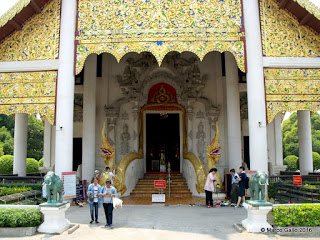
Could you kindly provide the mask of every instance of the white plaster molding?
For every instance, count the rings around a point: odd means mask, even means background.
[[[278,68],[320,68],[320,58],[314,58],[296,57],[263,57],[263,67]]]
[[[4,62],[0,62],[0,72],[11,72],[38,71],[57,70],[58,70],[59,65],[59,61],[60,60],[57,59],[53,60],[44,60],[24,61],[16,61]]]

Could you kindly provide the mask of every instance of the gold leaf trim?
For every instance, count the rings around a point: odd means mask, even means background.
[[[14,5],[6,12],[1,16],[0,17],[0,27],[2,27],[19,13],[25,7],[32,1],[30,0],[20,0]]]

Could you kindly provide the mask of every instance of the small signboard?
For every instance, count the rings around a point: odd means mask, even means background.
[[[164,180],[154,180],[154,188],[166,188],[166,181]]]
[[[302,186],[302,176],[300,175],[294,175],[293,178],[293,184],[298,186]]]
[[[63,199],[77,198],[76,197],[76,172],[74,171],[72,172],[62,172],[62,177],[63,185],[64,191],[63,189],[64,194],[63,195]]]
[[[157,203],[165,203],[165,194],[152,194],[152,202]]]

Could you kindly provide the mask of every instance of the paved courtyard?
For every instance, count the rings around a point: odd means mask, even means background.
[[[239,233],[233,228],[233,223],[240,223],[246,216],[246,209],[236,209],[229,207],[208,208],[196,206],[167,206],[161,205],[141,206],[131,206],[125,205],[122,209],[114,210],[114,229],[105,228],[105,217],[101,207],[99,210],[99,224],[89,224],[90,219],[89,212],[89,206],[85,206],[81,208],[74,206],[67,211],[67,218],[73,223],[79,224],[81,226],[70,235],[66,232],[61,235],[42,234],[38,234],[34,236],[18,239],[92,239],[99,240],[112,239],[123,240],[136,239],[141,240],[172,239],[177,240],[181,239],[186,240],[213,240],[217,239],[222,240],[237,240],[242,239],[246,240],[269,239],[306,239],[301,237],[283,237],[273,234],[254,234],[245,232]],[[308,239],[320,239],[315,237],[309,237]]]

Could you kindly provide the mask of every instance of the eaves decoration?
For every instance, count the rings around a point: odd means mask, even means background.
[[[264,68],[265,81],[266,101],[267,115],[268,123],[272,122],[277,113],[284,111],[288,111],[291,112],[301,110],[316,111],[320,111],[320,69],[282,69]]]
[[[245,71],[245,63],[244,30],[242,24],[242,5],[241,0],[230,0],[226,1],[216,0],[150,0],[146,1],[118,0],[100,1],[102,0],[79,0],[78,9],[78,18],[76,40],[76,74],[80,73],[83,67],[86,57],[92,53],[99,54],[105,52],[113,54],[118,61],[126,54],[130,52],[136,52],[138,53],[146,51],[151,52],[156,58],[160,66],[166,54],[171,51],[179,51],[177,52],[189,51],[194,53],[202,60],[206,54],[212,51],[220,51],[218,52],[230,51],[234,55],[240,70]]]
[[[57,71],[45,71],[43,72],[26,72],[4,73],[0,73],[0,114],[13,115],[11,114],[22,113],[33,114],[38,113],[47,118],[50,124],[54,125],[55,115],[55,107],[56,87]]]

